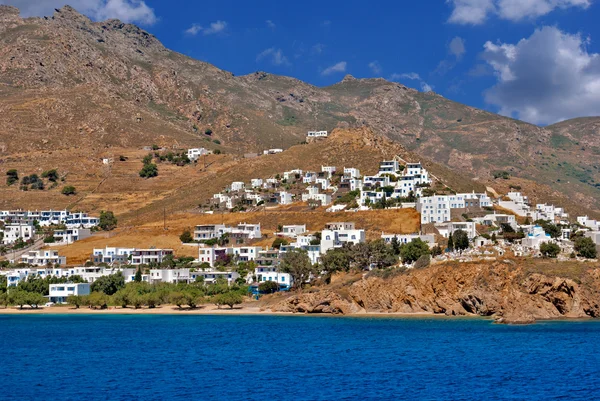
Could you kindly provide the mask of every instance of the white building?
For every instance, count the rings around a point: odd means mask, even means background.
[[[187,150],[187,157],[192,161],[196,161],[202,156],[208,154],[208,151],[204,148],[191,148]]]
[[[324,173],[326,173],[330,179],[332,175],[335,174],[336,170],[336,166],[321,166],[321,172]]]
[[[99,223],[99,218],[89,216],[87,213],[76,212],[78,213],[69,213],[65,219],[64,223],[67,228],[91,228],[97,226]]]
[[[450,202],[448,196],[437,195],[433,196],[419,198],[417,205],[417,210],[421,215],[421,224],[434,223],[438,223],[450,221],[451,217]]]
[[[260,188],[263,184],[263,180],[261,179],[252,179],[251,182],[251,187],[254,188]]]
[[[595,245],[600,245],[600,231],[589,231],[591,232],[586,232],[585,235],[586,237],[591,238]]]
[[[320,201],[322,206],[328,205],[332,202],[330,194],[320,193],[318,187],[310,186],[305,189],[307,189],[307,193],[302,193],[302,201],[307,202],[311,200],[316,201]]]
[[[283,149],[275,148],[271,149],[268,149],[263,151],[263,154],[266,155],[281,153],[283,152]]]
[[[230,186],[230,190],[233,191],[239,191],[244,189],[245,187],[245,183],[243,182],[232,182]]]
[[[67,302],[67,297],[72,295],[79,296],[85,296],[90,294],[90,283],[65,283],[63,284],[50,284],[49,289],[49,301],[59,304],[63,304]]]
[[[577,219],[578,224],[579,224],[592,230],[593,231],[600,231],[600,222],[596,220],[589,219],[588,216],[578,216]]]
[[[173,255],[173,249],[162,249],[150,248],[148,249],[135,249],[131,254],[131,265],[146,265],[152,263],[162,263],[166,256]]]
[[[288,205],[293,203],[293,199],[295,196],[294,194],[284,191],[283,191],[279,193],[279,204],[284,205]]]
[[[344,177],[347,178],[357,179],[361,177],[360,172],[360,170],[356,168],[344,168]]]
[[[27,252],[21,256],[20,262],[26,264],[37,266],[56,265],[66,265],[66,257],[60,256],[57,250],[39,250],[35,251],[31,251]]]
[[[5,246],[16,242],[19,237],[25,242],[33,238],[35,230],[34,226],[30,224],[7,224],[4,226],[2,242]]]
[[[288,237],[295,238],[300,235],[306,233],[306,225],[283,225],[282,227],[282,231],[276,234],[279,234]]]
[[[151,284],[164,282],[167,283],[189,283],[191,279],[190,273],[190,269],[182,268],[178,269],[150,269],[149,282]]]
[[[66,228],[68,229],[55,230],[53,235],[57,243],[68,244],[72,244],[73,242],[87,238],[91,236],[91,230],[82,228]]]
[[[420,239],[431,247],[435,245],[435,236],[431,234],[424,235],[420,234],[388,234],[382,233],[381,238],[388,244],[392,243],[394,236],[400,244],[406,244],[416,239]]]
[[[130,256],[133,252],[134,248],[107,247],[106,247],[104,248],[93,248],[92,260],[94,264],[105,263],[111,265],[115,263],[121,264],[125,264],[129,263]]]
[[[323,138],[328,137],[328,132],[326,131],[308,131],[307,136],[309,138]]]
[[[320,249],[321,253],[325,253],[330,249],[342,247],[345,244],[356,244],[365,242],[366,237],[364,229],[355,229],[354,223],[340,222],[342,223],[329,223],[326,225],[326,229],[321,232],[321,236]]]
[[[526,234],[525,238],[521,239],[521,244],[525,247],[532,249],[539,250],[541,243],[546,242],[554,242],[549,234],[545,233],[542,227],[536,225],[531,227]]]
[[[396,160],[391,160],[387,161],[383,160],[385,161],[380,162],[378,175],[387,174],[389,174],[396,175],[400,168],[399,162]]]
[[[215,282],[220,278],[225,279],[230,286],[241,276],[237,272],[223,271],[209,270],[204,271],[190,272],[190,282],[196,281],[200,279],[206,284],[211,284]]]
[[[493,214],[489,214],[481,218],[473,218],[473,221],[480,224],[488,226],[492,226],[501,227],[502,224],[507,224],[511,226],[515,231],[518,227],[515,216],[508,214],[499,214],[495,213]]]
[[[435,223],[435,227],[438,231],[444,238],[448,238],[450,234],[454,234],[456,231],[461,230],[465,232],[470,240],[471,240],[477,236],[476,226],[476,222],[446,222],[448,223],[436,224]]]

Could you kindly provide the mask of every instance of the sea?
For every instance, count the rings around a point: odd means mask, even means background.
[[[91,315],[0,315],[0,400],[555,400],[600,400],[600,323],[587,321],[545,322],[523,326],[499,325],[483,319],[450,318],[326,317],[309,316]]]

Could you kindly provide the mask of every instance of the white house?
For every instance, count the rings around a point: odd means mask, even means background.
[[[245,187],[245,183],[243,182],[232,182],[230,186],[230,190],[233,191],[239,191],[244,189]]]
[[[279,204],[284,205],[288,205],[293,203],[293,199],[295,196],[295,195],[285,191],[283,191],[279,193]]]
[[[202,156],[208,154],[208,151],[204,148],[191,148],[187,150],[187,157],[192,161],[196,161]]]
[[[209,270],[204,271],[190,272],[190,282],[197,281],[200,277],[205,284],[211,284],[217,281],[217,279],[222,278],[226,280],[229,285],[235,282],[240,276],[237,272],[223,271]]]
[[[134,248],[108,247],[103,248],[93,248],[92,260],[94,264],[105,263],[111,265],[115,263],[124,264],[128,264],[130,255],[134,252]]]
[[[66,244],[72,244],[73,242],[87,238],[91,236],[91,229],[75,228],[66,228],[68,229],[55,230],[53,235],[56,241],[56,242]]]
[[[417,210],[421,215],[421,224],[434,223],[438,223],[450,221],[451,216],[450,203],[448,197],[449,196],[435,195],[436,196],[424,197],[419,198],[417,205]]]
[[[542,227],[536,225],[531,227],[526,234],[525,238],[522,239],[521,242],[522,245],[529,248],[538,250],[542,242],[554,242],[549,234],[545,233]]]
[[[596,220],[589,219],[588,216],[578,216],[577,219],[578,224],[579,224],[592,230],[593,231],[600,231],[600,222]]]
[[[194,232],[194,241],[203,241],[217,238],[220,238],[227,230],[224,224],[209,224],[207,225],[196,225]]]
[[[448,238],[450,234],[454,234],[457,230],[461,230],[465,232],[470,240],[471,240],[477,236],[476,226],[476,222],[446,222],[448,223],[435,224],[435,227],[438,231],[444,238]]]
[[[381,238],[389,245],[395,237],[400,244],[405,244],[410,242],[416,239],[420,239],[431,247],[435,244],[435,236],[431,234],[424,235],[420,234],[388,234],[382,233]]]
[[[326,226],[327,228],[321,232],[321,238],[320,249],[321,253],[325,253],[330,249],[341,247],[345,244],[349,243],[352,244],[356,244],[365,242],[366,235],[364,229],[355,229],[353,223],[347,223],[330,223]]]
[[[19,237],[24,241],[28,241],[28,240],[33,238],[35,230],[34,226],[30,224],[7,224],[4,226],[2,242],[5,246],[16,242]]]
[[[65,226],[68,228],[91,228],[97,226],[99,223],[99,218],[89,216],[87,213],[77,212],[75,213],[69,213],[64,221]]]
[[[306,225],[284,225],[282,226],[282,230],[279,234],[289,237],[294,238],[305,233],[306,233]]]
[[[162,249],[151,248],[147,249],[135,249],[131,254],[131,265],[138,265],[154,263],[162,263],[164,259],[167,255],[173,255],[173,249]]]
[[[189,283],[191,279],[190,278],[190,269],[182,268],[178,269],[150,269],[149,283],[151,284],[163,282],[170,283]]]
[[[271,149],[268,149],[263,151],[263,154],[266,155],[281,153],[283,152],[283,149],[275,148]]]
[[[72,295],[81,296],[85,296],[90,294],[90,283],[65,283],[63,284],[50,284],[49,287],[49,296],[48,294],[49,301],[59,304],[63,304],[67,302],[67,297]]]
[[[391,160],[387,161],[383,160],[385,161],[380,162],[378,175],[385,174],[389,174],[396,175],[400,168],[399,162],[395,160]]]
[[[322,206],[328,205],[332,202],[330,194],[320,194],[318,187],[310,186],[306,188],[308,192],[302,194],[302,201],[306,202],[312,200],[321,202]]]
[[[353,179],[357,179],[361,177],[360,172],[360,170],[356,168],[344,168],[344,177]]]
[[[56,265],[66,265],[66,257],[60,256],[57,250],[39,250],[35,251],[31,251],[27,252],[21,256],[20,262],[26,264],[37,266]]]
[[[309,138],[323,138],[328,137],[328,132],[326,131],[308,131],[307,136]]]
[[[260,188],[263,184],[263,180],[261,179],[252,179],[251,182],[251,187],[254,188]]]

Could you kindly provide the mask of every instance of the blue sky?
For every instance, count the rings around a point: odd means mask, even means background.
[[[420,90],[432,90],[450,99],[542,125],[573,117],[600,114],[600,49],[596,43],[600,38],[600,7],[592,0],[447,0],[376,2],[354,1],[306,1],[300,2],[264,1],[259,3],[227,0],[214,2],[173,0],[73,0],[70,4],[95,20],[113,17],[138,24],[158,37],[167,47],[240,75],[260,70],[295,77],[318,86],[330,85],[339,81],[347,74],[362,78],[379,77],[397,81]],[[54,7],[60,7],[65,0],[0,0],[19,7],[24,15],[48,15]]]

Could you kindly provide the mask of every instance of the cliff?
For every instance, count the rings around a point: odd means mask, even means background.
[[[338,286],[335,281],[328,287],[315,288],[307,292],[295,294],[271,307],[273,311],[312,313],[331,313],[346,314],[375,312],[402,313],[428,313],[452,316],[489,316],[502,323],[529,323],[542,319],[600,317],[600,270],[595,266],[575,266],[577,274],[566,277],[550,274],[544,274],[513,260],[506,260],[492,263],[446,264],[432,266],[428,268],[397,273],[393,278],[383,278],[368,274],[346,286]]]

